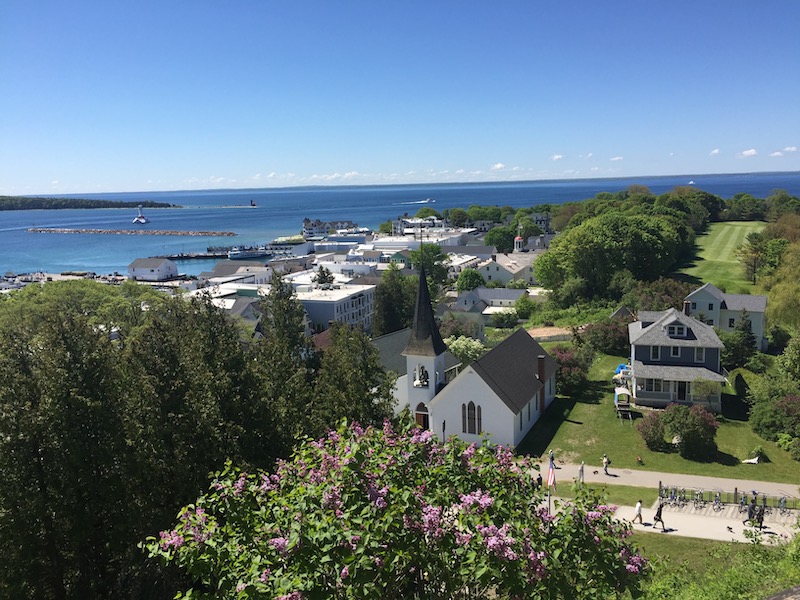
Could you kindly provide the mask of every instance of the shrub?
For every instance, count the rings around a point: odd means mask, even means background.
[[[533,312],[536,308],[537,304],[528,294],[524,294],[515,301],[514,307],[519,318],[524,320],[528,320]]]
[[[497,312],[492,315],[492,322],[495,327],[502,328],[508,328],[516,326],[519,320],[516,310],[512,309]]]
[[[587,326],[581,334],[585,342],[592,346],[597,351],[606,354],[610,354],[616,356],[624,356],[630,354],[630,347],[628,341],[628,330],[627,323],[608,318]]]
[[[659,414],[651,411],[646,414],[642,420],[637,423],[637,429],[640,433],[648,449],[655,451],[662,451],[665,447],[665,428]]]
[[[552,357],[559,365],[556,381],[556,389],[559,394],[570,395],[583,388],[586,384],[588,377],[588,373],[594,357],[594,353],[590,347],[585,345],[580,348],[559,345],[552,348],[550,353]]]
[[[441,444],[431,431],[419,429],[407,418],[396,428],[387,421],[382,428],[341,427],[318,441],[302,441],[291,460],[281,463],[274,473],[240,471],[230,466],[216,475],[207,493],[181,511],[175,527],[147,540],[149,555],[180,567],[194,587],[179,597],[250,598],[383,598],[387,600],[434,598],[579,598],[638,597],[639,582],[650,573],[648,563],[629,542],[630,526],[613,518],[615,508],[597,503],[591,493],[581,492],[573,501],[558,503],[551,514],[544,505],[543,491],[533,491],[531,474],[536,468],[528,457],[515,457],[506,447],[468,445],[454,437]]]
[[[714,416],[703,407],[696,405],[689,408],[683,405],[670,404],[661,416],[668,437],[679,437],[678,450],[681,456],[688,459],[701,460],[706,460],[714,456],[717,450],[715,437],[719,424]]]

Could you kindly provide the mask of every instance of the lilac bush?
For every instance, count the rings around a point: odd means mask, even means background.
[[[629,542],[630,527],[614,519],[614,509],[585,494],[548,512],[542,490],[534,491],[532,475],[538,467],[527,457],[519,457],[503,446],[468,445],[454,437],[442,444],[431,431],[421,430],[408,421],[396,426],[387,421],[381,429],[343,425],[320,440],[301,443],[290,460],[279,464],[274,473],[242,473],[230,465],[216,475],[207,494],[180,512],[176,526],[147,541],[149,554],[176,565],[196,583],[183,597],[213,598],[608,598],[636,588],[649,572],[647,562]]]

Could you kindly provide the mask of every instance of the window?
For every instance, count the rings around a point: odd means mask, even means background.
[[[475,434],[479,431],[476,425],[476,405],[471,400],[466,407],[466,428],[464,432],[471,434]],[[478,407],[478,412],[480,409]]]
[[[728,321],[728,327],[730,328],[734,328],[735,326],[735,318],[729,318]]]
[[[676,346],[672,346],[671,349],[671,357],[675,358],[679,358],[680,356],[680,347]]]
[[[690,306],[692,311],[696,310],[696,302],[691,302],[691,304]]]
[[[645,379],[645,391],[652,392],[662,392],[663,386],[663,381],[659,379]]]
[[[660,346],[652,346],[651,349],[651,360],[656,361],[660,360]]]
[[[713,303],[709,303],[708,305],[708,309],[709,311],[713,311],[714,309],[714,305]]]
[[[714,326],[714,319],[707,319],[706,324],[711,325],[709,326]]]
[[[696,348],[695,349],[695,362],[702,363],[705,361],[704,354],[704,350],[706,350],[702,347],[698,347]]]
[[[415,413],[415,418],[416,424],[420,427],[424,429],[429,429],[429,416],[427,408],[424,403],[419,403],[416,408]]]
[[[682,325],[668,325],[667,332],[670,337],[685,337],[686,332],[686,328]]]

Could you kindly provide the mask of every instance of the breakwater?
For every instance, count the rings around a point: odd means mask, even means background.
[[[199,231],[165,230],[129,229],[122,229],[62,228],[36,227],[34,228],[28,228],[26,231],[33,233],[83,234],[133,235],[185,236],[206,237],[212,237],[223,236],[230,237],[238,235],[234,232],[226,231]]]

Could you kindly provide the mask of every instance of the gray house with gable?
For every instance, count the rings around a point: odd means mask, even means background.
[[[664,407],[671,403],[701,404],[713,412],[721,412],[721,396],[718,392],[709,397],[700,396],[697,390],[692,390],[692,383],[701,380],[724,384],[727,374],[720,364],[720,355],[723,344],[712,327],[674,309],[660,312],[641,311],[637,320],[628,326],[631,349],[631,381],[634,400],[640,406]]]

